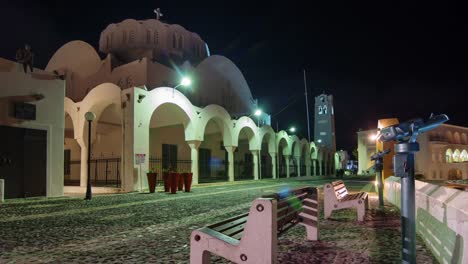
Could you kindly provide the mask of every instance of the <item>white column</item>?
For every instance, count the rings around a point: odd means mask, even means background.
[[[189,141],[187,142],[189,145],[191,149],[191,171],[193,175],[192,178],[192,184],[198,184],[199,180],[199,169],[198,165],[199,159],[199,152],[198,150],[200,145],[202,141],[192,140],[194,141]]]
[[[253,172],[254,180],[258,180],[259,178],[259,151],[257,150],[251,150],[252,156],[253,168]]]
[[[306,156],[305,164],[306,170],[306,176],[311,176],[311,159],[310,161],[309,157]]]
[[[236,148],[235,146],[225,146],[226,151],[227,149],[228,155],[228,177],[230,182],[233,182],[234,180],[234,152]]]
[[[276,153],[272,152],[268,153],[270,154],[272,163],[272,178],[275,179],[277,178],[276,172],[277,172],[276,155]]]
[[[290,178],[290,155],[284,155],[285,159],[286,167],[286,177],[289,178]]]
[[[82,187],[86,187],[87,185],[87,176],[88,178],[87,171],[88,166],[87,162],[88,156],[88,151],[87,144],[80,144],[81,146],[81,153],[80,179],[80,186]]]
[[[296,156],[295,158],[297,167],[297,177],[299,177],[302,175],[300,174],[304,172],[301,171],[301,161],[300,156]]]

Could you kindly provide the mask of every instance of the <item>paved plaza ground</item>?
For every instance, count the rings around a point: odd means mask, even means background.
[[[0,205],[0,263],[188,263],[189,255],[189,238],[192,230],[237,214],[246,212],[255,198],[284,188],[310,185],[321,186],[329,180],[307,178],[307,180],[286,179],[237,182],[232,184],[213,184],[193,188],[192,192],[172,195],[161,192],[161,187],[156,194],[143,194],[139,193],[95,196],[92,201],[86,202],[80,197],[70,197],[47,199],[28,199],[10,200]],[[365,223],[360,224],[355,222],[356,214],[354,210],[344,210],[333,214],[331,220],[323,220],[323,212],[320,221],[320,241],[314,242],[305,241],[304,227],[296,226],[279,238],[279,263],[400,263],[400,219],[399,212],[395,207],[387,205],[383,211],[372,209],[367,213]],[[375,191],[371,179],[354,178],[345,181],[350,191]],[[417,247],[418,263],[437,263],[420,239]],[[371,208],[376,208],[377,204],[375,193],[371,194]],[[229,263],[214,256],[213,263]]]

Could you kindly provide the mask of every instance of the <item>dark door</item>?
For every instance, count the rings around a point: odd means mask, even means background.
[[[199,173],[200,181],[202,182],[208,180],[211,176],[211,169],[210,165],[211,155],[211,150],[209,149],[199,148]]]
[[[162,165],[163,169],[172,169],[176,170],[177,168],[177,145],[163,144],[162,145]]]
[[[12,127],[0,126],[0,137],[2,141],[0,145],[0,159],[8,162],[0,162],[0,178],[5,179],[5,198],[18,198],[34,196],[46,196],[46,187],[47,133],[46,131]]]

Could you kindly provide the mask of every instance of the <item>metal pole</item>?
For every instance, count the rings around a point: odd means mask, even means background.
[[[303,70],[304,74],[304,79],[305,97],[306,104],[307,120],[308,136],[308,140],[310,143],[310,127],[309,114],[308,99],[307,88],[306,77],[306,73],[305,69]]]
[[[415,198],[414,158],[414,153],[419,150],[419,144],[415,142],[403,143],[395,144],[395,151],[396,155],[394,158],[395,174],[401,177],[401,213],[402,247],[402,263],[407,264],[416,264],[416,243]]]
[[[91,184],[90,165],[91,153],[91,126],[92,121],[90,120],[88,120],[88,149],[87,166],[87,186],[85,200],[90,200],[92,199]]]
[[[377,172],[377,179],[378,191],[379,203],[379,207],[382,208],[384,207],[383,188],[383,185],[382,172],[383,171],[379,170]]]

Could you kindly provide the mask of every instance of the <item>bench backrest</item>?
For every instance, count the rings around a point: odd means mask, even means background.
[[[280,193],[275,193],[267,195],[261,196],[264,198],[273,198],[277,200],[277,221],[278,235],[280,235],[303,220],[298,215],[306,209],[308,214],[317,218],[318,220],[318,192],[317,188],[309,187],[300,188],[291,190]],[[316,202],[311,202],[305,199],[310,199]],[[317,222],[313,224],[317,227]]]
[[[348,192],[346,187],[343,181],[339,180],[340,181],[336,181],[332,182],[332,185],[337,199],[339,200],[343,198],[348,195]]]
[[[317,188],[309,187],[304,187],[279,193],[275,193],[262,196],[262,198],[268,198],[276,200],[277,222],[277,230],[278,236],[301,221],[305,221],[297,215],[306,209],[308,214],[317,218],[318,220],[318,193]],[[207,225],[206,227],[229,237],[239,240],[241,239],[246,226],[249,213],[244,213],[211,225]],[[312,202],[305,200],[306,198],[317,202]],[[310,218],[306,220],[310,222]],[[316,222],[314,226],[318,226]]]

